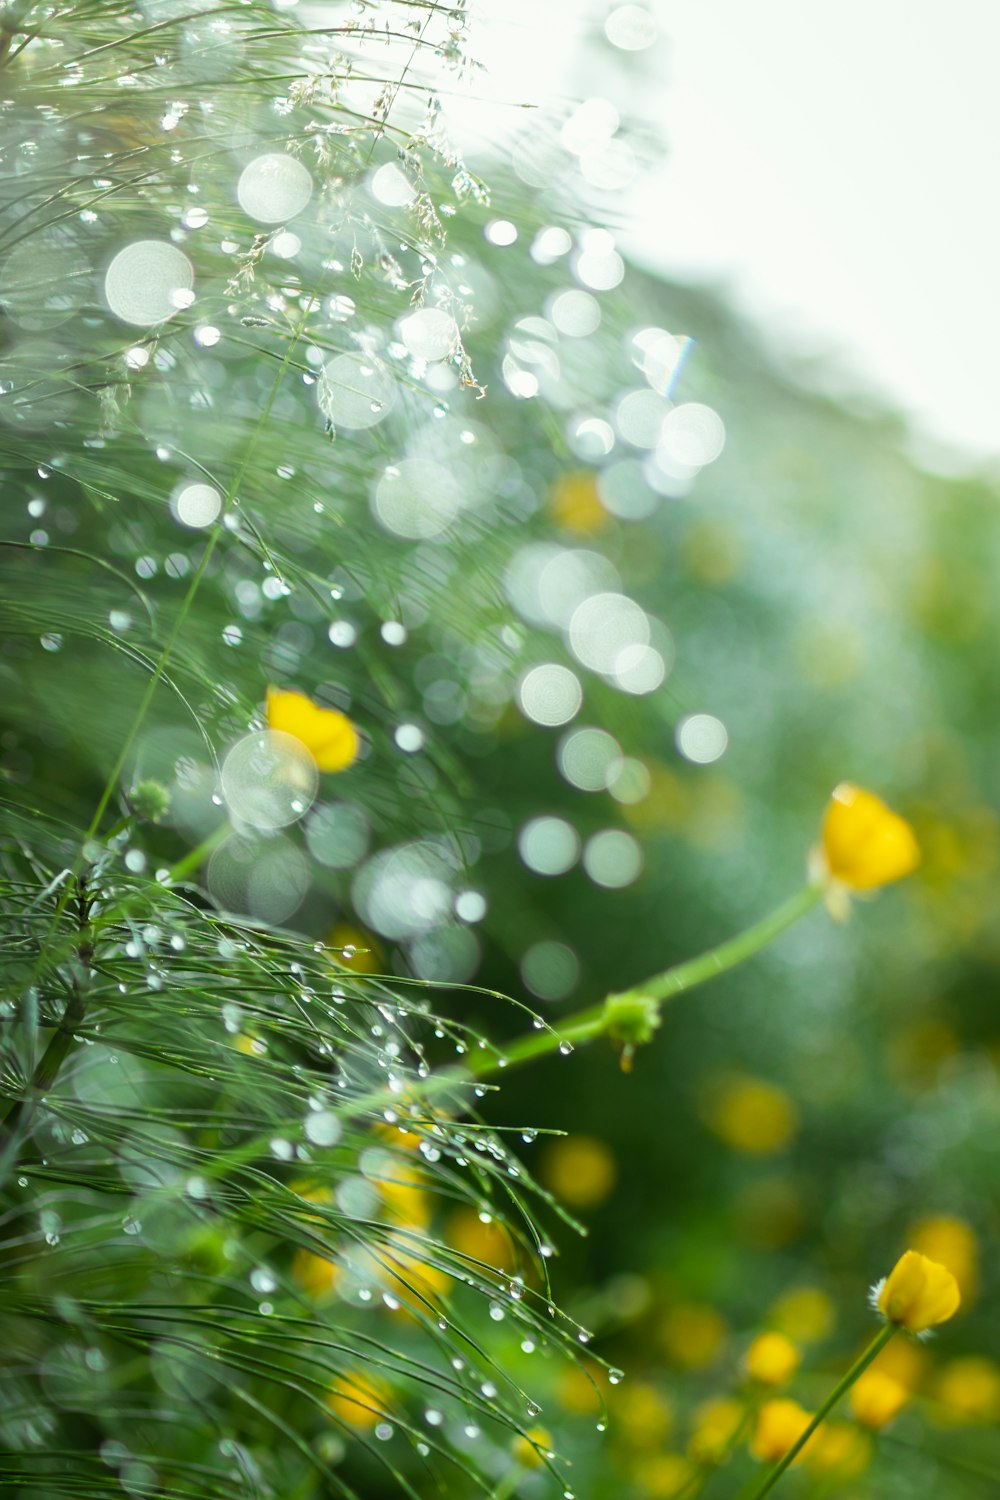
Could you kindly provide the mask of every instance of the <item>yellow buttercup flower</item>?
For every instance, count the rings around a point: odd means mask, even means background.
[[[372,1427],[386,1415],[386,1406],[391,1394],[388,1385],[378,1378],[356,1371],[342,1374],[327,1394],[326,1405],[334,1416],[357,1429],[365,1429]]]
[[[910,1227],[907,1238],[911,1247],[930,1259],[947,1266],[958,1283],[963,1302],[967,1304],[974,1300],[978,1289],[978,1246],[975,1233],[967,1222],[952,1216],[942,1215],[922,1220]]]
[[[941,1370],[937,1384],[937,1398],[941,1407],[939,1414],[949,1421],[995,1423],[1000,1420],[1000,1370],[990,1359],[973,1355],[953,1360]]]
[[[818,1430],[808,1445],[808,1462],[812,1468],[821,1472],[835,1475],[838,1481],[842,1483],[855,1479],[862,1473],[871,1461],[873,1448],[871,1436],[850,1423],[826,1422]]]
[[[679,1453],[664,1452],[643,1457],[634,1464],[631,1471],[633,1480],[642,1495],[648,1500],[673,1500],[691,1486],[696,1471],[689,1460]]]
[[[961,1299],[958,1283],[950,1270],[916,1251],[907,1250],[887,1277],[873,1289],[873,1304],[887,1321],[911,1333],[918,1334],[951,1318],[958,1309]]]
[[[826,875],[852,890],[874,890],[900,879],[912,872],[920,862],[920,850],[911,826],[873,793],[845,781],[836,787],[827,806],[822,825],[820,854]]]
[[[792,1399],[782,1398],[766,1402],[759,1412],[756,1429],[751,1444],[751,1451],[760,1462],[775,1463],[784,1457],[798,1440],[812,1420],[812,1415]],[[795,1461],[801,1461],[801,1453]]]
[[[834,1325],[835,1315],[834,1307],[829,1297],[819,1288],[804,1286],[788,1291],[776,1302],[771,1310],[769,1321],[791,1338],[806,1341],[820,1340],[826,1337]]]
[[[541,1467],[545,1461],[545,1457],[551,1449],[552,1441],[550,1433],[544,1427],[536,1426],[528,1430],[526,1434],[517,1436],[512,1443],[512,1452],[518,1464],[525,1468],[533,1469]]]
[[[795,1372],[801,1360],[800,1352],[786,1336],[779,1332],[765,1332],[754,1340],[747,1353],[745,1363],[746,1370],[751,1379],[763,1385],[776,1387],[785,1384]]]
[[[358,757],[361,739],[351,720],[338,710],[320,707],[302,692],[268,687],[266,708],[268,728],[292,735],[309,751],[320,771],[337,772],[348,769]]]
[[[609,1147],[601,1139],[581,1134],[557,1139],[548,1146],[542,1162],[542,1174],[546,1184],[558,1198],[576,1208],[595,1208],[606,1200],[615,1186],[617,1171],[614,1157]]]
[[[793,1102],[785,1092],[766,1081],[742,1074],[721,1074],[710,1078],[704,1088],[703,1115],[708,1126],[718,1138],[733,1149],[752,1155],[764,1155],[780,1151],[789,1144],[798,1127],[798,1116]]]
[[[908,1399],[909,1393],[901,1383],[877,1369],[869,1369],[858,1378],[851,1390],[850,1403],[853,1414],[860,1424],[872,1430],[879,1430],[893,1420]]]
[[[728,1457],[735,1442],[744,1418],[744,1408],[741,1402],[733,1398],[717,1398],[704,1403],[696,1410],[688,1447],[689,1455],[699,1463],[713,1465],[723,1463]]]

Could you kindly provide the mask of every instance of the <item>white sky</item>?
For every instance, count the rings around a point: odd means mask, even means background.
[[[631,199],[635,227],[627,246],[642,260],[680,278],[720,286],[771,335],[800,347],[840,350],[863,388],[883,389],[923,430],[975,455],[1000,455],[1000,293],[1000,0],[841,0],[833,7],[816,0],[645,0],[660,22],[662,38],[645,60],[664,86],[652,89],[643,111],[664,127],[670,155]],[[489,43],[490,91],[510,99],[578,91],[566,35],[570,16],[600,19],[621,0],[490,0]],[[543,28],[551,34],[552,48],[538,46]]]

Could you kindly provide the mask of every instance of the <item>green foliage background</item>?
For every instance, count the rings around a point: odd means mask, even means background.
[[[837,406],[734,321],[716,301],[628,268],[585,337],[556,330],[552,299],[575,285],[594,207],[552,122],[532,120],[502,154],[463,164],[446,138],[436,91],[476,85],[463,5],[326,6],[314,30],[281,6],[79,3],[2,5],[4,94],[2,623],[5,958],[2,1089],[7,1099],[0,1269],[6,1340],[0,1486],[14,1495],[318,1496],[331,1494],[671,1496],[700,1402],[742,1388],[742,1354],[789,1289],[820,1288],[837,1316],[808,1353],[794,1393],[814,1405],[869,1331],[864,1289],[890,1267],[921,1219],[958,1218],[986,1248],[996,1236],[996,907],[994,487],[920,472],[891,417]],[[799,885],[826,795],[841,778],[874,787],[914,820],[926,855],[920,875],[839,927],[818,911],[748,967],[675,1004],[629,1075],[603,1045],[424,1100],[425,1073],[525,1030],[524,1005],[547,1025],[743,927]],[[961,1425],[942,1401],[941,1370],[996,1349],[995,1274],[984,1252],[975,1296],[922,1362],[913,1399],[860,1479],[796,1471],[788,1494],[987,1495],[999,1467],[993,1411]],[[218,765],[261,718],[268,683],[295,686],[350,715],[365,737],[359,764],[323,781],[310,821],[264,838],[219,796]],[[657,691],[635,696],[578,663],[559,624],[517,606],[516,560],[537,543],[640,602],[673,669]],[[642,386],[634,333],[650,326],[695,339],[670,397],[713,407],[726,421],[726,450],[687,487],[650,493],[637,448],[612,431],[620,396]],[[644,793],[579,790],[558,769],[559,738],[518,710],[517,684],[533,663],[568,665],[585,686],[580,722],[612,734]],[[120,248],[142,238],[179,244],[194,268],[196,300],[159,324],[129,328],[108,309],[103,276]],[[539,815],[560,816],[585,840],[613,827],[639,841],[643,871],[620,889],[598,885],[580,864],[552,879],[527,869],[516,835]],[[236,200],[240,171],[267,151],[297,156],[315,183],[288,256]],[[712,1093],[734,1072],[778,1087],[797,1123],[773,1151],[748,1154],[713,1130]],[[371,923],[363,869],[402,849],[404,882],[431,881],[434,920]],[[609,1147],[615,1186],[560,1207],[559,1132]],[[398,320],[423,304],[455,315],[463,346],[429,367],[406,352]],[[322,368],[347,353],[392,403],[369,428],[352,427]],[[675,748],[676,725],[694,711],[717,714],[730,741],[716,765],[691,764]],[[553,500],[564,477],[604,473],[625,454],[626,519],[598,507],[588,478],[578,508]],[[371,498],[399,462],[421,465],[424,487],[401,535]],[[226,499],[223,524],[206,532],[180,526],[170,496],[200,478]],[[755,1465],[743,1449],[720,1471],[696,1470],[682,1494],[736,1495]],[[539,1469],[517,1467],[511,1440],[542,1422],[558,1457]],[[135,785],[153,777],[171,794],[161,823],[137,815]],[[398,208],[372,195],[372,172],[391,163],[411,186]],[[587,447],[586,421],[609,422],[613,452]],[[544,252],[547,225],[576,237],[571,254]],[[400,748],[400,725],[420,729],[420,749]]]

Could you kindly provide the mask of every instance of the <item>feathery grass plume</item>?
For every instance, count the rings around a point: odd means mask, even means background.
[[[477,1488],[482,1459],[532,1429],[537,1405],[483,1335],[498,1317],[543,1351],[576,1350],[585,1333],[551,1305],[530,1177],[500,1134],[480,1123],[471,1087],[421,1102],[418,1085],[437,1058],[487,1046],[474,1028],[433,1009],[429,983],[461,976],[472,935],[451,907],[478,838],[456,815],[455,766],[411,755],[425,739],[392,650],[432,614],[436,629],[487,642],[486,683],[512,648],[483,561],[455,571],[507,517],[492,498],[505,479],[499,445],[468,414],[481,391],[465,344],[475,299],[462,256],[445,249],[445,222],[487,194],[445,139],[437,90],[469,72],[464,0],[304,7],[69,0],[1,8],[5,143],[0,293],[5,319],[1,439],[12,530],[0,554],[0,623],[11,644],[6,719],[21,759],[7,790],[1,890],[6,938],[0,1280],[10,1370],[0,1424],[7,1477],[25,1493],[358,1494],[380,1467],[413,1496],[428,1464]],[[357,975],[320,939],[351,904],[408,954],[417,985]],[[265,729],[260,707],[268,680],[302,682],[315,720],[350,727],[336,755],[291,724]],[[442,1238],[443,1217],[460,1208],[504,1226],[509,1263],[502,1272]],[[384,848],[365,893],[350,884],[376,833]],[[382,626],[378,648],[357,638],[372,618]],[[335,793],[318,776],[342,771]]]

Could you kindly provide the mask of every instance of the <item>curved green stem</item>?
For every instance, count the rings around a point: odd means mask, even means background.
[[[784,1456],[773,1466],[752,1491],[747,1495],[746,1500],[761,1500],[771,1491],[836,1405],[886,1346],[898,1330],[895,1324],[887,1324],[879,1332],[830,1393],[800,1436]]]
[[[410,1096],[427,1099],[466,1083],[489,1077],[502,1071],[559,1051],[567,1053],[604,1035],[623,1042],[627,1049],[636,1042],[649,1041],[659,1019],[659,1010],[665,1001],[734,968],[762,950],[821,901],[824,891],[818,886],[808,884],[759,922],[695,958],[680,963],[619,994],[613,994],[595,1006],[576,1012],[556,1028],[537,1030],[455,1066],[445,1068],[409,1085]],[[398,1097],[387,1090],[378,1090],[349,1102],[345,1110],[354,1114],[391,1103],[398,1104]],[[628,1036],[625,1023],[645,1033]]]
[[[630,1018],[642,1025],[643,1016],[650,1032],[658,1022],[660,1006],[667,1000],[736,967],[759,952],[820,902],[823,889],[808,884],[758,923],[698,956],[666,969],[626,991],[609,995],[602,1003],[572,1015],[556,1029],[528,1034],[502,1049],[502,1057],[487,1056],[470,1064],[468,1070],[476,1078],[486,1076],[505,1066],[513,1066],[556,1051],[586,1044],[605,1034],[629,1044],[629,1036],[615,1034]],[[633,1037],[631,1041],[648,1041],[650,1034]]]

